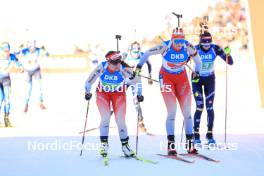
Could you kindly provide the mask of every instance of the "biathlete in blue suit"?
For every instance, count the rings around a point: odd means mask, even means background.
[[[208,144],[216,144],[215,140],[213,137],[214,115],[214,110],[213,106],[215,93],[215,76],[214,63],[217,56],[220,56],[224,61],[228,60],[227,63],[232,66],[233,60],[230,54],[230,48],[226,46],[225,51],[217,45],[212,43],[212,35],[206,31],[200,35],[200,40],[199,44],[195,46],[200,56],[202,63],[201,69],[199,73],[199,79],[192,79],[192,89],[194,97],[196,104],[196,110],[194,116],[194,133],[195,141],[194,139],[195,144],[201,144],[200,136],[199,131],[201,115],[204,108],[204,101],[206,106],[207,116],[207,124],[208,130],[206,135],[207,141],[208,139]]]
[[[18,67],[20,70],[20,72],[24,72],[23,71],[22,65],[19,62],[15,55],[10,53],[10,44],[6,42],[2,42],[0,46],[0,113],[3,102],[4,104],[4,119],[5,127],[12,127],[12,125],[9,119],[10,109],[10,98],[11,84],[10,73],[9,73],[11,69],[14,65]]]

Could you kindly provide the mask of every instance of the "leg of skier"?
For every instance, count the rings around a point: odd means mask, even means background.
[[[10,78],[6,78],[8,79],[3,80],[3,84],[4,100],[4,115],[5,113],[4,117],[5,125],[7,127],[12,127],[9,117],[10,111],[10,96],[11,82]]]
[[[168,145],[168,155],[176,155],[177,153],[175,145],[175,134],[174,136],[175,128],[175,120],[177,105],[175,91],[175,87],[172,81],[169,79],[168,74],[161,70],[160,73],[160,77],[159,75],[160,80],[161,92],[166,106],[167,112],[166,126]],[[170,90],[166,89],[169,88]]]
[[[1,109],[4,98],[4,91],[2,83],[0,83],[0,111],[1,113]]]
[[[202,78],[200,78],[199,82],[192,82],[193,95],[195,100],[196,106],[196,110],[194,116],[194,143],[199,145],[200,144],[201,144],[200,136],[199,132],[201,116],[204,108],[203,91]]]
[[[106,156],[107,155],[108,147],[108,142],[109,126],[111,114],[110,106],[111,100],[110,95],[106,93],[102,92],[97,92],[96,101],[101,117],[100,128],[100,141],[101,139],[100,153],[102,156]]]
[[[122,146],[122,150],[124,154],[126,157],[130,157],[135,155],[135,153],[130,147],[128,142],[129,138],[128,136],[126,122],[125,123],[126,109],[126,96],[125,92],[117,92],[111,94],[111,98],[113,106],[114,113],[115,115],[115,119],[118,129],[121,142]]]
[[[43,96],[41,84],[41,70],[39,69],[35,71],[33,75],[36,82],[37,88],[39,92],[39,104],[41,109],[43,110],[47,109],[46,108],[43,103],[44,99],[43,101]]]
[[[197,153],[197,151],[194,147],[193,142],[193,121],[191,115],[191,90],[186,71],[185,71],[178,75],[176,90],[176,96],[179,102],[180,107],[184,118],[185,131],[186,137],[186,141],[187,149],[188,153]]]
[[[204,87],[205,94],[206,98],[206,105],[208,124],[207,123],[208,130],[206,135],[207,141],[208,139],[208,144],[214,144],[216,143],[213,137],[213,133],[214,117],[214,111],[213,106],[215,94],[215,75],[211,75],[213,76],[208,76],[207,79],[206,83]]]
[[[24,113],[27,113],[28,109],[28,104],[31,96],[32,88],[32,73],[28,71],[25,72],[26,79],[27,89],[26,87],[27,91],[26,100],[25,102]]]

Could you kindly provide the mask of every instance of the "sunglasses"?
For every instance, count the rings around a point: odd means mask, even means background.
[[[210,47],[211,45],[211,43],[202,43],[200,44],[204,47]]]
[[[184,40],[180,39],[174,39],[173,42],[174,44],[179,45],[181,44],[182,46],[184,44]]]
[[[108,60],[109,63],[113,65],[117,65],[122,62],[121,59],[116,59],[118,60]]]
[[[134,54],[138,54],[139,52],[139,50],[132,50],[133,55]]]

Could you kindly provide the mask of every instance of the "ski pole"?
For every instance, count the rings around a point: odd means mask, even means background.
[[[176,16],[178,20],[178,27],[180,27],[180,18],[182,18],[182,14],[177,14],[174,12],[171,13]]]
[[[137,117],[137,126],[136,139],[136,156],[138,153],[138,141],[139,127],[139,115],[140,115],[138,110]],[[138,105],[139,107],[139,103],[138,101]]]
[[[87,107],[85,120],[84,127],[82,141],[82,143],[80,155],[81,157],[83,152],[83,147],[85,138],[85,134],[87,122],[89,109],[90,100],[88,100],[88,102]]]
[[[153,79],[149,77],[141,75],[138,75],[141,77],[152,81],[155,82],[159,83],[159,81],[155,79]]]
[[[183,135],[184,123],[184,119],[183,121],[181,133],[181,144],[183,140]]]
[[[120,35],[116,35],[115,37],[117,41],[117,51],[119,51],[119,39],[120,41],[122,36]]]
[[[225,137],[224,137],[226,149],[227,147],[227,110],[228,96],[228,56],[226,56],[226,90],[225,94],[226,92],[225,99]]]

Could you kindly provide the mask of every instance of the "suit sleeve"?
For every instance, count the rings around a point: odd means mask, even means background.
[[[85,89],[86,93],[90,93],[91,89],[91,88],[93,84],[97,79],[104,71],[104,68],[102,64],[101,64],[97,66],[92,72],[87,79],[85,85]]]
[[[141,58],[137,66],[137,68],[142,68],[142,67],[145,63],[146,62],[148,61],[149,56],[160,54],[162,54],[167,48],[165,44],[160,44],[162,45],[158,45],[146,51]]]
[[[193,45],[188,43],[187,46],[187,52],[189,56],[193,59],[195,66],[194,65],[195,72],[199,73],[200,72],[202,63],[201,64],[201,59],[196,49]]]
[[[233,65],[233,59],[231,55],[227,56],[224,51],[220,46],[216,45],[214,45],[214,50],[216,54],[217,55],[221,57],[225,62],[228,57],[228,63],[229,65]]]

